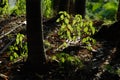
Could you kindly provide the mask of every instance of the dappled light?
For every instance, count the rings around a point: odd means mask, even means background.
[[[120,37],[119,39],[120,33],[120,26],[119,28],[120,22],[120,0],[0,0],[0,80],[119,80],[120,78]]]

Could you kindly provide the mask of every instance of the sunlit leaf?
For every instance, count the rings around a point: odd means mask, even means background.
[[[73,20],[72,25],[74,26],[76,22],[76,20]]]
[[[64,19],[64,15],[61,15],[60,18],[62,21]]]
[[[47,46],[51,46],[50,42],[49,42],[46,40],[44,40],[44,44]]]
[[[17,36],[16,40],[16,44],[20,44],[18,43],[20,42]]]
[[[60,29],[63,31],[65,30],[66,26],[67,25],[63,24],[62,25]]]
[[[13,54],[15,58],[19,57],[19,56],[15,51]]]
[[[72,31],[73,33],[73,29],[71,25],[67,25],[67,26],[71,33]]]
[[[93,10],[94,12],[98,10],[96,9],[99,9],[101,5],[101,3],[95,3],[92,8],[92,12]]]
[[[52,56],[52,60],[56,60],[58,58],[56,56]]]
[[[62,64],[63,63],[65,62],[65,58],[63,56],[61,59]]]
[[[88,27],[85,27],[84,29],[84,33],[85,31],[87,34],[88,30]]]
[[[86,39],[84,37],[82,40],[82,43],[85,43],[86,41]]]
[[[13,61],[14,57],[13,59],[13,56],[10,56],[10,61]]]
[[[116,72],[119,76],[120,74],[120,68],[119,69],[118,68]]]
[[[67,31],[67,35],[70,41],[71,40],[72,40],[70,31]]]
[[[60,18],[59,17],[56,21],[56,22],[60,22]]]
[[[71,58],[70,56],[66,59],[69,61],[73,61],[74,60],[72,56]]]
[[[16,46],[13,48],[16,50],[18,50],[18,47]]]
[[[103,8],[108,9],[117,9],[117,5],[115,3],[111,2],[107,3],[103,6]]]

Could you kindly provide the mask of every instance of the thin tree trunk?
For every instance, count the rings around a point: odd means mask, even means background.
[[[6,1],[2,0],[0,0],[0,7],[2,8],[6,5]]]
[[[53,0],[53,8],[56,14],[57,13],[59,12],[59,8],[60,0]]]
[[[59,11],[65,11],[69,12],[69,0],[60,0],[59,9]]]
[[[86,4],[86,0],[75,0],[75,13],[78,14],[82,15],[83,19],[85,16],[85,12]]]
[[[71,14],[75,14],[75,0],[70,0],[69,7],[69,13]]]
[[[27,19],[27,34],[28,50],[28,54],[27,65],[28,69],[35,71],[39,70],[37,71],[42,70],[40,71],[44,70],[43,68],[44,64],[46,61],[44,52],[43,41],[43,30],[41,22],[42,22],[41,19],[41,0],[26,0],[26,9],[27,13],[26,11]]]
[[[117,16],[117,21],[120,21],[120,0],[119,1],[118,9]]]

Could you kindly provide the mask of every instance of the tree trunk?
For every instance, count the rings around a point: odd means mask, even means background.
[[[53,8],[55,12],[56,15],[59,11],[59,8],[60,0],[53,0]]]
[[[0,0],[0,7],[2,8],[6,5],[6,1],[2,0]]]
[[[70,0],[69,5],[69,13],[74,15],[75,13],[75,0]]]
[[[82,15],[83,19],[85,16],[85,10],[86,4],[86,0],[75,0],[75,13],[78,14]]]
[[[59,11],[65,11],[69,12],[69,0],[60,0],[59,9]]]
[[[117,16],[117,21],[120,21],[120,0],[119,1],[118,9]]]
[[[26,63],[28,70],[38,71],[42,71],[44,70],[43,67],[46,61],[44,52],[43,41],[43,30],[41,20],[41,0],[26,0],[26,9],[27,13],[26,11],[27,21],[27,34],[28,50],[28,58]]]

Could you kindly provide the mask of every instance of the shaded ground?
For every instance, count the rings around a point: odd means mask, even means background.
[[[47,66],[48,67],[47,71],[43,74],[34,73],[30,71],[26,72],[27,71],[23,71],[24,62],[22,60],[17,62],[13,64],[9,59],[9,55],[7,55],[6,50],[3,50],[5,46],[15,38],[15,34],[21,31],[23,28],[16,29],[12,32],[10,33],[14,36],[10,37],[11,38],[5,36],[5,37],[0,38],[0,50],[2,51],[0,54],[0,80],[118,80],[120,79],[119,74],[115,71],[118,70],[120,67],[120,58],[119,60],[120,55],[119,44],[120,44],[119,40],[120,40],[118,36],[120,35],[119,28],[119,22],[117,22],[108,29],[107,27],[102,28],[98,33],[93,36],[97,41],[97,44],[93,46],[93,49],[95,50],[90,51],[78,45],[71,46],[71,45],[64,49],[61,49],[60,52],[64,52],[74,56],[79,56],[82,61],[84,65],[84,67],[83,68],[79,68],[70,64],[65,63],[63,66],[60,66],[57,61],[52,62],[48,61]],[[47,22],[44,26],[45,38],[47,40],[53,44],[53,48],[48,49],[46,50],[46,54],[49,56],[54,55],[50,53],[55,53],[57,48],[56,46],[60,43],[65,42],[62,40],[60,40],[56,34],[57,28],[53,27],[55,26],[59,26],[56,23],[47,25],[46,26]],[[0,34],[3,35],[7,32],[14,28],[13,27],[17,26],[22,23],[25,19],[25,17],[18,17],[20,18],[15,17],[11,17],[11,18],[1,20],[0,23],[1,28],[0,30]],[[96,26],[100,26],[99,22],[96,22]],[[114,26],[118,28],[113,28]],[[10,46],[12,44],[11,42]],[[56,51],[59,52],[59,50]],[[48,30],[50,31],[45,31]]]

